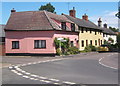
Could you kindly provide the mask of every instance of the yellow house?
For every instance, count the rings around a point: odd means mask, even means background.
[[[81,50],[81,51],[85,49],[85,47],[91,44],[92,45],[97,47],[103,44],[104,43],[103,34],[103,30],[99,27],[90,21],[89,22],[88,17],[86,14],[82,16],[82,19],[76,18],[75,16],[73,17],[74,16],[65,15],[66,17],[75,23],[75,24],[79,27],[75,28],[79,30],[79,50]]]

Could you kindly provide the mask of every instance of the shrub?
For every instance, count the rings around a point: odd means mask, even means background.
[[[91,45],[87,46],[86,46],[84,50],[86,52],[97,51],[97,48],[95,46]]]
[[[91,45],[88,46],[91,48],[91,51],[96,51],[97,49],[95,46]]]
[[[59,48],[56,50],[56,54],[58,55],[62,55],[62,53]]]
[[[78,48],[76,47],[69,47],[67,51],[68,54],[78,54],[80,52]]]
[[[86,46],[84,50],[86,52],[91,52],[91,48],[88,46]]]

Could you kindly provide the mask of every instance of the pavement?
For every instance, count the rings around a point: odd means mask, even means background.
[[[57,84],[117,84],[118,82],[118,71],[119,70],[108,67],[111,66],[117,67],[118,66],[117,61],[118,54],[116,53],[80,53],[82,54],[68,56],[56,57],[44,57],[46,58],[38,57],[5,57],[3,58],[3,62],[8,63],[15,66],[12,66],[8,68],[7,68],[3,66],[2,70],[3,72],[3,84],[44,84],[48,83]],[[107,67],[103,65],[99,64],[99,60],[104,57],[106,57],[106,58],[101,60],[102,64],[109,65]],[[117,60],[113,60],[114,57]],[[112,59],[112,60],[110,63],[109,61]],[[113,64],[115,65],[112,65]]]

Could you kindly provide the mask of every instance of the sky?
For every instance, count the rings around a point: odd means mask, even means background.
[[[50,2],[55,8],[55,12],[59,15],[61,15],[61,13],[63,13],[69,15],[69,10],[73,9],[73,7],[75,7],[76,13],[76,17],[81,18],[82,18],[82,15],[86,13],[88,15],[88,19],[96,24],[97,24],[98,18],[102,18],[103,24],[106,23],[108,24],[108,26],[114,27],[118,28],[118,19],[119,18],[115,17],[115,13],[116,14],[118,10],[118,3],[116,2]],[[0,13],[2,13],[2,21],[0,21],[0,24],[6,24],[10,16],[11,12],[10,12],[13,7],[17,12],[24,11],[38,11],[38,10],[41,5],[44,5],[48,3],[48,2],[2,2],[2,10],[0,10]]]

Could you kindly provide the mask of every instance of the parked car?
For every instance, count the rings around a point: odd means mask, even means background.
[[[98,49],[98,52],[105,51],[109,51],[109,46],[104,44],[105,45],[101,45]]]

